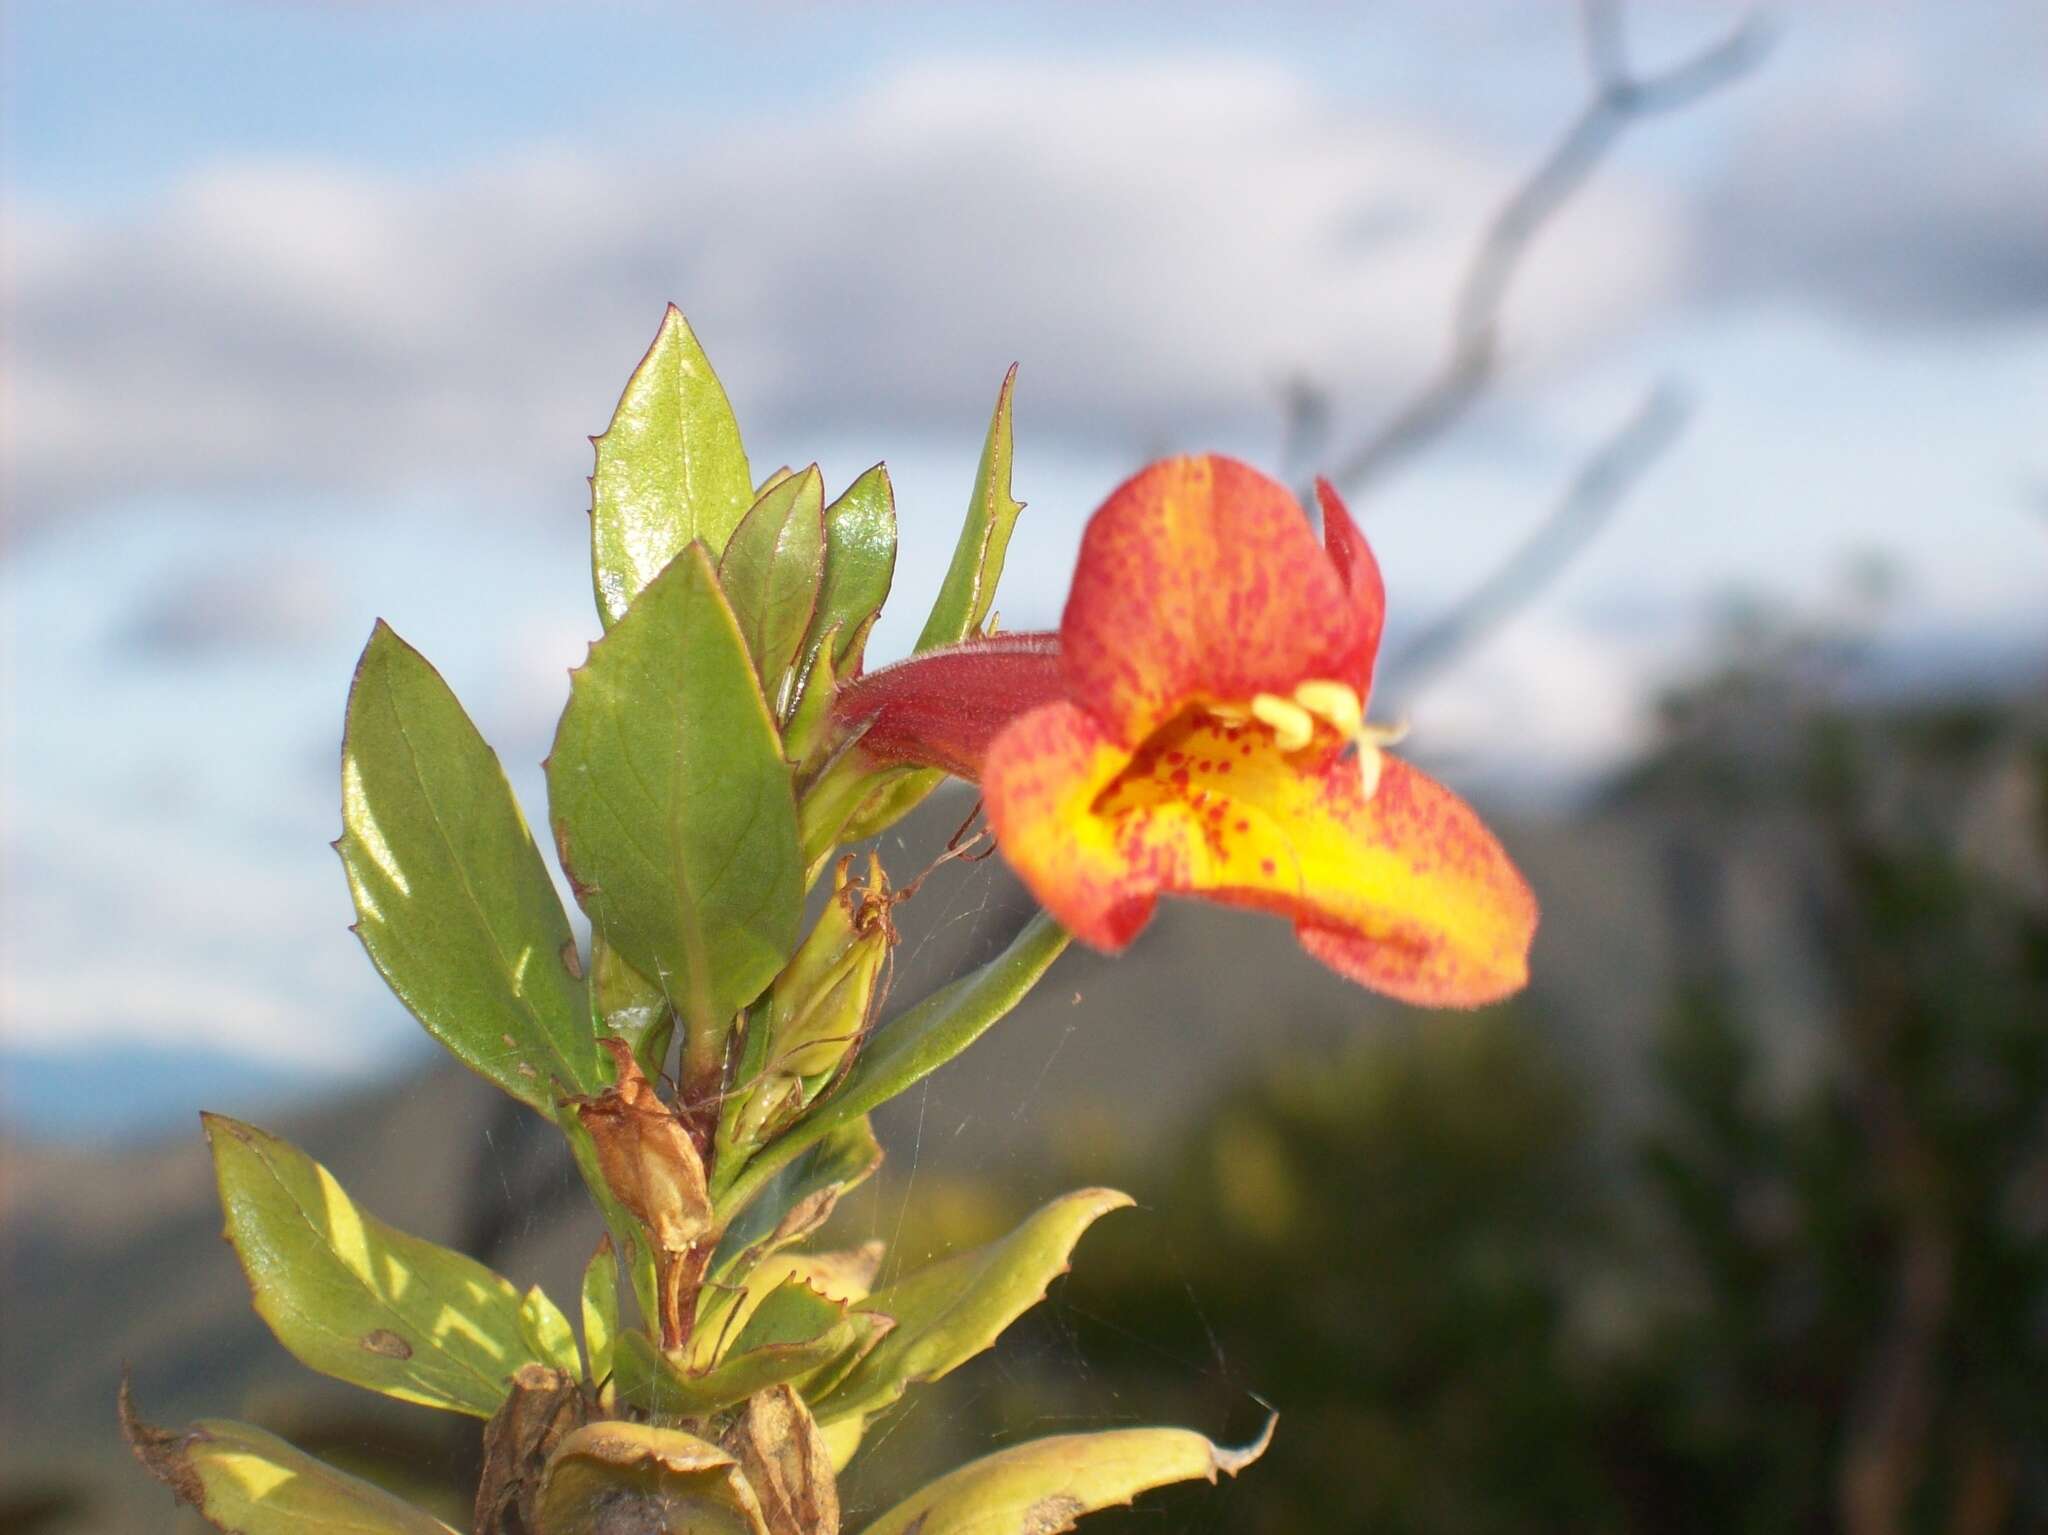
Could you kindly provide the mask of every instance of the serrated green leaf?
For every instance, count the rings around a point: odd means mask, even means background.
[[[399,1399],[489,1418],[507,1395],[509,1377],[520,1365],[548,1361],[526,1341],[520,1294],[506,1279],[460,1253],[394,1230],[358,1208],[326,1168],[283,1141],[221,1115],[203,1115],[229,1238],[249,1281],[256,1309],[286,1348],[311,1369]]]
[[[519,1315],[522,1338],[531,1354],[573,1379],[581,1374],[582,1362],[571,1323],[558,1307],[537,1284],[523,1296]]]
[[[683,1431],[648,1424],[603,1421],[580,1428],[564,1440],[547,1466],[539,1501],[539,1524],[550,1535],[609,1535],[623,1530],[647,1535],[769,1535],[759,1503],[731,1454]]]
[[[733,1284],[775,1250],[799,1240],[822,1225],[845,1192],[863,1182],[880,1166],[884,1154],[865,1115],[842,1122],[814,1141],[776,1173],[754,1184],[755,1192],[746,1204],[728,1206],[728,1221],[707,1276],[711,1284]]]
[[[862,1343],[869,1345],[886,1330],[886,1320],[871,1315],[853,1318],[845,1305],[818,1294],[799,1280],[792,1280],[765,1298],[735,1337],[726,1342],[715,1363],[693,1369],[657,1348],[648,1335],[635,1331],[621,1335],[615,1357],[615,1382],[620,1401],[670,1419],[697,1416],[743,1401],[760,1390],[798,1380]]]
[[[878,1413],[902,1396],[909,1385],[936,1380],[992,1345],[1016,1318],[1042,1300],[1052,1279],[1067,1271],[1072,1250],[1083,1233],[1102,1215],[1133,1203],[1126,1194],[1106,1189],[1088,1189],[1052,1200],[1003,1239],[927,1266],[869,1295],[857,1309],[889,1316],[896,1326],[829,1394],[811,1403],[820,1422]]]
[[[636,969],[660,986],[683,1017],[696,1058],[718,1060],[734,1014],[764,989],[795,944],[803,892],[792,777],[738,627],[702,545],[693,545],[648,586],[577,671],[547,766],[552,820],[563,865],[595,929]]]
[[[824,512],[827,554],[825,572],[815,615],[804,646],[807,654],[837,628],[832,660],[842,676],[857,667],[868,633],[890,594],[897,551],[897,524],[892,486],[885,465],[878,464],[857,478]]]
[[[719,562],[719,581],[739,623],[764,693],[776,707],[784,696],[786,676],[796,660],[813,616],[825,568],[823,481],[816,465],[769,488],[754,504],[734,532]]]
[[[1171,1428],[1140,1428],[1050,1437],[1021,1444],[970,1463],[930,1484],[867,1526],[865,1535],[1057,1535],[1087,1513],[1129,1503],[1144,1491],[1178,1482],[1200,1479],[1213,1482],[1219,1472],[1235,1475],[1264,1452],[1271,1424],[1265,1438],[1243,1450],[1225,1450],[1193,1431]]]
[[[344,835],[336,842],[354,899],[361,942],[392,989],[433,1036],[474,1071],[545,1114],[559,1095],[592,1091],[608,1078],[596,1049],[575,941],[544,864],[495,754],[472,725],[446,684],[425,660],[380,620],[359,662],[349,697],[342,763]]]
[[[1068,936],[1048,914],[1035,914],[1001,954],[935,993],[877,1030],[841,1083],[818,1101],[792,1128],[757,1154],[717,1199],[722,1214],[743,1210],[768,1181],[815,1143],[863,1116],[952,1059],[1019,1003],[1067,945]]]
[[[977,632],[991,611],[1011,534],[1023,504],[1011,497],[1012,448],[1011,401],[1017,368],[1013,364],[1003,382],[977,470],[972,499],[946,577],[915,648],[920,651],[957,643]]]
[[[596,466],[591,482],[593,575],[599,614],[607,628],[618,621],[636,597],[692,541],[703,541],[715,559],[754,499],[753,485],[738,427],[726,395],[686,319],[671,305],[651,346],[629,380],[607,431],[595,440]]]
[[[584,1347],[588,1362],[589,1378],[594,1385],[603,1386],[612,1374],[614,1349],[621,1330],[618,1296],[618,1265],[610,1237],[602,1238],[585,1268],[580,1291]]]
[[[182,1434],[152,1427],[134,1418],[124,1383],[121,1400],[124,1427],[132,1448],[146,1467],[218,1529],[244,1535],[321,1535],[455,1535],[450,1527],[382,1489],[344,1473],[253,1425],[217,1419],[201,1420]]]

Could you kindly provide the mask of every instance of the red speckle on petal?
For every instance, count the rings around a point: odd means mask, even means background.
[[[1273,875],[1277,869],[1274,860],[1270,858],[1261,859],[1261,872],[1269,876]]]

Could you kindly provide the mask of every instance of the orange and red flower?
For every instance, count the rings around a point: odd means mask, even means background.
[[[1288,915],[1309,953],[1364,986],[1422,1004],[1472,1006],[1497,999],[1524,986],[1538,908],[1525,882],[1475,812],[1443,786],[1381,749],[1390,736],[1364,723],[1385,608],[1380,574],[1368,546],[1333,490],[1319,483],[1325,538],[1320,547],[1287,489],[1237,461],[1214,456],[1158,462],[1119,488],[1090,520],[1059,633],[976,640],[885,668],[848,686],[834,708],[843,724],[864,729],[858,749],[881,761],[924,762],[979,781],[999,847],[1036,896],[1072,934],[1101,949],[1121,950],[1146,923],[1162,891]]]

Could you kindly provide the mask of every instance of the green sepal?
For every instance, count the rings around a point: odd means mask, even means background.
[[[799,655],[813,617],[825,571],[823,481],[816,465],[771,486],[760,496],[735,530],[719,561],[719,581],[739,623],[765,698],[779,718],[790,692],[788,676]]]
[[[1065,948],[1069,937],[1049,915],[1034,914],[1003,952],[874,1031],[852,1069],[788,1131],[760,1151],[723,1191],[713,1188],[722,1217],[741,1210],[780,1170],[843,1125],[859,1119],[958,1055],[1020,1002]]]
[[[1052,1279],[1068,1271],[1071,1252],[1083,1233],[1105,1213],[1131,1205],[1130,1197],[1110,1189],[1087,1189],[1053,1200],[1000,1240],[927,1266],[869,1295],[857,1309],[889,1316],[895,1324],[889,1335],[827,1395],[812,1395],[811,1405],[820,1422],[878,1413],[899,1399],[910,1385],[936,1380],[992,1345],[1014,1320],[1042,1300]]]
[[[607,628],[617,622],[644,588],[692,541],[705,543],[715,560],[755,497],[737,422],[723,388],[685,318],[670,304],[655,339],[628,382],[606,432],[593,440],[597,460],[591,481],[593,577],[599,615]]]
[[[282,1344],[310,1369],[398,1399],[488,1419],[506,1397],[511,1373],[525,1363],[549,1363],[545,1354],[528,1343],[521,1295],[507,1280],[469,1257],[391,1228],[359,1209],[327,1169],[283,1141],[222,1115],[202,1115],[214,1163],[227,1236],[250,1284],[256,1309]]]
[[[1017,369],[1014,363],[1003,381],[977,470],[972,498],[945,580],[915,647],[919,651],[957,643],[978,632],[991,611],[1012,532],[1023,505],[1011,495],[1012,442],[1011,403]]]
[[[383,978],[430,1034],[467,1066],[514,1097],[550,1116],[557,1096],[596,1090],[608,1077],[595,1046],[581,964],[566,915],[498,760],[433,667],[380,620],[358,663],[348,702],[342,759],[343,834],[336,842],[359,918],[354,929]]]
[[[1059,1535],[1085,1514],[1129,1503],[1144,1491],[1178,1482],[1216,1479],[1219,1472],[1235,1476],[1264,1452],[1273,1429],[1270,1422],[1260,1440],[1240,1451],[1219,1447],[1200,1434],[1177,1428],[1138,1428],[1049,1437],[1017,1445],[966,1465],[923,1488],[867,1526],[863,1535],[986,1535],[998,1531],[1029,1531],[1033,1535]]]
[[[119,1396],[122,1422],[129,1444],[145,1467],[217,1529],[244,1535],[320,1535],[456,1535],[449,1526],[367,1481],[345,1474],[258,1427],[228,1420],[203,1419],[181,1433],[144,1424],[134,1415],[125,1379]]]
[[[721,1060],[732,1017],[768,984],[794,945],[802,908],[802,874],[791,773],[738,626],[703,546],[693,544],[656,578],[577,670],[546,768],[553,825],[563,866],[594,928],[640,973],[661,988],[684,1020],[686,1062]]]

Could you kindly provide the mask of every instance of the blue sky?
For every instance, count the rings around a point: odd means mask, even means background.
[[[1341,439],[1379,419],[1434,358],[1453,281],[1488,209],[1578,103],[1584,82],[1568,6],[1374,5],[740,7],[14,4],[0,67],[7,219],[4,795],[0,795],[0,1007],[13,1113],[60,1131],[25,1090],[56,1072],[130,1058],[129,1123],[185,1110],[180,1077],[149,1093],[150,1051],[214,1052],[285,1081],[375,1070],[418,1046],[346,933],[347,897],[331,855],[339,717],[353,655],[379,614],[440,663],[543,820],[536,771],[570,666],[595,631],[581,559],[587,446],[669,298],[688,309],[731,388],[758,467],[819,459],[835,485],[886,457],[898,487],[905,553],[877,655],[903,647],[942,568],[996,382],[1019,360],[1017,491],[1031,504],[1001,605],[1013,627],[1051,621],[1086,511],[1153,452],[1216,446],[1272,463],[1281,380],[1303,372],[1329,390]],[[1540,604],[1414,702],[1418,750],[1499,794],[1555,795],[1641,740],[1649,692],[1698,658],[1717,606],[1733,591],[1809,608],[1834,601],[1849,563],[1875,552],[1901,573],[1886,651],[2010,663],[2047,639],[2048,133],[2035,78],[2048,24],[2036,7],[1837,2],[1781,7],[1778,45],[1756,76],[1680,117],[1646,123],[1541,245],[1511,308],[1501,390],[1461,431],[1359,508],[1390,575],[1396,639],[1469,587],[1654,381],[1676,379],[1697,403],[1692,426],[1599,543]],[[1631,35],[1650,63],[1719,33],[1734,7],[1644,0]]]

